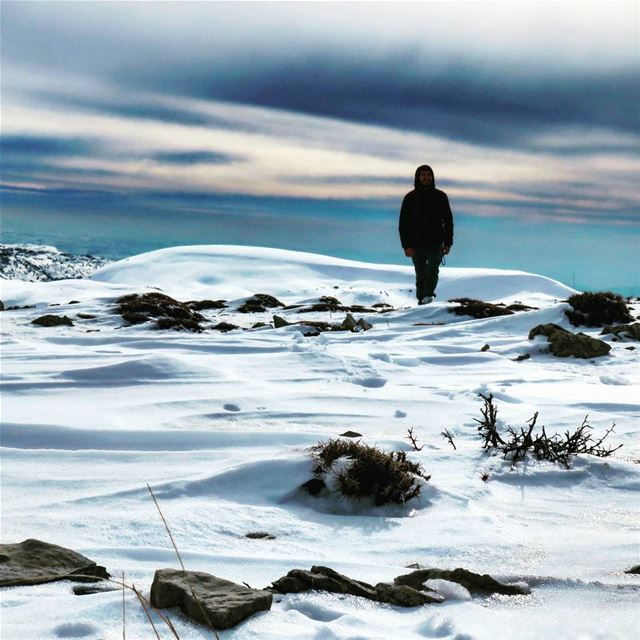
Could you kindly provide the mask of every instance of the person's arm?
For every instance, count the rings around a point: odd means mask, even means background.
[[[414,249],[409,246],[410,242],[409,235],[409,226],[410,210],[408,202],[408,194],[403,200],[400,213],[399,224],[399,233],[402,247],[403,247],[405,256],[410,257],[414,254]]]
[[[444,236],[443,251],[444,255],[448,254],[453,244],[453,217],[447,195],[443,193],[444,197],[443,220]]]

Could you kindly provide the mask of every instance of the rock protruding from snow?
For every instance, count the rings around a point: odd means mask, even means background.
[[[48,315],[41,316],[31,321],[31,323],[37,325],[45,327],[64,326],[73,326],[74,324],[72,320],[65,315],[63,316],[58,316],[50,314],[46,314]]]
[[[396,585],[406,585],[421,590],[425,588],[424,583],[429,580],[440,579],[460,584],[473,594],[489,595],[493,594],[512,595],[524,595],[530,592],[520,585],[506,585],[499,582],[487,574],[478,574],[462,568],[458,568],[454,570],[445,570],[434,568],[420,569],[397,577],[394,581]]]
[[[151,602],[154,607],[163,608],[178,607],[188,616],[207,626],[217,629],[226,629],[236,625],[255,613],[270,610],[273,597],[269,591],[254,589],[202,572],[167,569],[156,570],[151,590]]]
[[[631,340],[640,341],[640,322],[636,322],[632,324],[608,326],[604,327],[600,335],[606,335],[613,334],[617,339],[622,341]]]
[[[47,281],[65,279],[74,279],[87,277],[100,268],[110,263],[107,259],[86,255],[78,255],[62,252],[51,246],[27,244],[1,244],[0,249],[0,278],[9,280],[38,281]]]
[[[436,594],[427,594],[410,586],[384,583],[379,583],[375,586],[350,578],[327,567],[319,566],[313,566],[310,571],[299,569],[290,570],[287,575],[275,581],[270,588],[279,593],[297,593],[310,590],[320,590],[335,593],[355,595],[379,602],[387,603],[399,606],[410,607],[442,601]]]
[[[67,548],[35,539],[27,539],[21,543],[0,545],[0,587],[35,585],[67,579],[83,582],[97,581],[109,577],[106,569],[83,555]]]
[[[531,330],[529,334],[529,339],[533,339],[536,335],[543,335],[547,337],[550,344],[549,349],[555,356],[562,357],[574,356],[580,358],[587,359],[607,355],[611,349],[610,345],[603,341],[586,335],[582,333],[575,334],[553,323],[538,325]]]

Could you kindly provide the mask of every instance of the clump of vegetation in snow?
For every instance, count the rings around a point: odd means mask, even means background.
[[[501,303],[490,303],[480,300],[463,297],[448,300],[457,304],[457,306],[448,308],[448,311],[457,315],[466,315],[478,319],[500,316],[511,315],[516,312],[529,311],[537,309],[536,307],[532,307],[518,302],[508,305]]]
[[[332,439],[326,442],[321,442],[311,449],[316,465],[314,472],[318,478],[322,478],[327,485],[334,485],[342,496],[355,499],[370,498],[377,507],[388,504],[403,504],[420,495],[424,481],[429,480],[430,476],[425,475],[422,466],[407,459],[406,453],[402,451],[386,452],[358,441]]]
[[[624,300],[621,296],[612,292],[586,292],[572,295],[567,301],[573,309],[564,311],[570,322],[575,326],[583,325],[593,327],[598,327],[615,323],[628,323],[634,321]]]
[[[592,436],[592,428],[588,423],[588,416],[585,417],[581,425],[572,433],[568,430],[562,435],[556,433],[551,436],[547,434],[544,426],[534,433],[538,416],[538,411],[527,422],[527,427],[517,429],[509,426],[500,434],[497,418],[497,408],[493,402],[493,395],[480,394],[484,402],[481,419],[474,419],[479,423],[478,430],[484,441],[483,448],[502,453],[514,466],[519,462],[524,461],[529,454],[540,460],[546,460],[564,465],[568,469],[573,458],[576,454],[588,454],[600,457],[608,457],[622,446],[613,447],[603,445],[604,441],[614,429],[615,422],[599,440]]]
[[[237,311],[241,313],[257,313],[266,311],[269,308],[284,307],[285,305],[275,297],[268,294],[256,293],[237,308]]]
[[[128,325],[141,324],[153,320],[157,329],[173,329],[200,332],[204,329],[200,324],[205,318],[185,304],[159,292],[150,292],[142,294],[130,294],[118,298],[116,310]]]

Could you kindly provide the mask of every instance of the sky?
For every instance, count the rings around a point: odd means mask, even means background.
[[[555,277],[570,285],[640,292],[639,117],[640,10],[637,2],[24,2],[4,1],[0,6],[2,77],[1,197],[3,242],[42,241],[66,248],[120,257],[162,246],[215,243],[283,247],[380,262],[404,263],[397,232],[398,211],[403,195],[412,188],[415,167],[426,162],[434,168],[437,186],[448,193],[457,230],[448,265],[523,269]]]

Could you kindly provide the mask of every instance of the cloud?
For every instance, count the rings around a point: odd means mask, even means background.
[[[234,156],[222,153],[218,153],[209,151],[196,151],[164,152],[153,154],[153,159],[160,163],[165,163],[183,165],[206,164],[226,164],[238,161],[243,158],[238,156]]]
[[[425,162],[434,165],[439,186],[447,190],[456,207],[474,216],[503,215],[590,220],[598,216],[626,224],[637,219],[638,199],[634,181],[639,169],[640,125],[636,106],[638,9],[634,3],[591,5],[578,13],[573,3],[555,3],[553,12],[541,11],[536,3],[228,3],[25,3],[3,2],[3,156],[3,179],[15,187],[113,192],[141,198],[163,190],[197,200],[196,193],[219,200],[223,194],[313,202],[367,201],[370,208],[385,206],[389,211],[412,185],[415,166]]]
[[[3,55],[5,67],[15,63],[93,77],[135,93],[142,90],[176,96],[228,101],[411,130],[487,145],[525,148],[534,136],[559,126],[604,126],[620,131],[640,132],[636,100],[640,83],[637,72],[638,10],[636,3],[589,3],[578,10],[573,2],[560,2],[541,10],[538,3],[222,3],[5,3],[3,20]],[[86,97],[83,105],[130,117],[148,117],[194,125],[196,115],[151,105],[91,103]]]
[[[3,157],[3,162],[8,156],[39,156],[86,155],[95,150],[95,145],[87,140],[78,138],[62,138],[27,135],[7,135],[0,137],[0,152]]]

